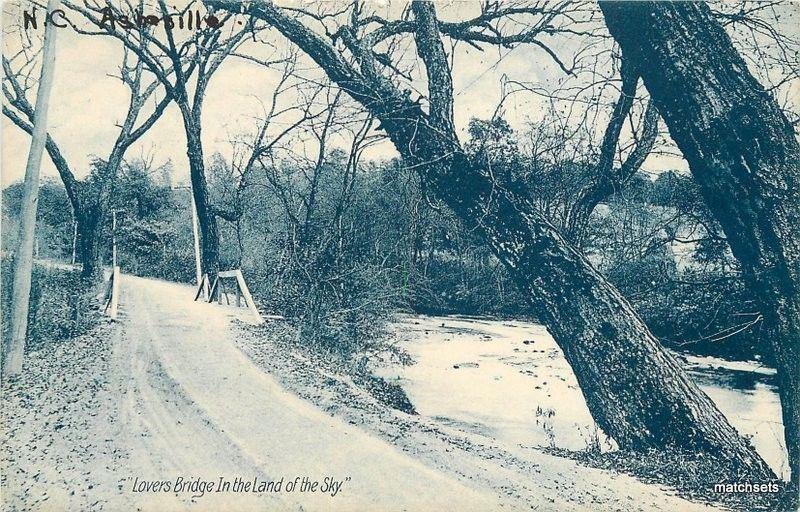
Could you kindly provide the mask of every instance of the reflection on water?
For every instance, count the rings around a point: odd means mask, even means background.
[[[744,391],[750,391],[758,389],[758,386],[766,386],[773,389],[777,393],[777,379],[775,373],[763,373],[751,371],[716,367],[712,365],[708,366],[691,365],[687,368],[690,374],[698,384],[739,390]]]
[[[557,346],[544,327],[531,323],[455,317],[407,316],[395,325],[403,347],[416,362],[411,365],[377,369],[384,377],[396,380],[406,391],[418,412],[454,428],[488,437],[513,450],[534,446],[555,446],[576,450],[598,445],[603,450],[613,449],[614,445],[595,426],[571,369]],[[789,476],[774,371],[751,363],[730,363],[712,358],[681,356],[689,373],[739,431],[750,439],[758,451],[777,473]]]

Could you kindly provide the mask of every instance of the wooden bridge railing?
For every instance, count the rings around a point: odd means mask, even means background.
[[[241,307],[241,301],[244,300],[246,305],[254,315],[257,324],[261,324],[265,322],[257,308],[240,269],[218,272],[216,277],[211,285],[210,291],[204,297],[207,302],[211,302],[215,300],[222,305],[223,295],[227,304],[231,304],[228,290],[226,290],[226,282],[235,281],[235,302],[237,307]],[[209,284],[209,279],[208,274],[204,274],[199,284],[194,300],[197,301],[207,288]]]

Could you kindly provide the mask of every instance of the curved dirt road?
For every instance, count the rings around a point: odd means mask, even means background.
[[[178,510],[193,502],[190,510],[492,510],[497,508],[491,497],[479,493],[422,465],[388,444],[322,412],[283,390],[271,377],[254,366],[232,343],[233,318],[247,319],[248,311],[192,301],[191,287],[127,276],[123,276],[120,304],[120,326],[116,330],[110,380],[119,394],[119,435],[131,451],[122,487],[117,499],[110,499],[108,508],[135,506],[142,510]],[[253,493],[212,492],[193,499],[191,493],[133,493],[134,478],[149,481],[199,478],[217,482],[220,476],[232,481],[238,476],[246,481],[293,480],[304,475],[323,484],[325,476],[344,483],[334,497],[331,492]]]
[[[393,410],[372,414],[329,391],[337,388],[332,377],[316,367],[292,395],[273,378],[308,372],[275,344],[259,356],[271,354],[277,368],[265,372],[240,350],[243,332],[234,322],[250,320],[248,309],[194,302],[190,286],[123,275],[118,322],[104,322],[89,334],[28,354],[23,379],[5,386],[0,421],[0,499],[3,510],[62,511],[66,510],[167,512],[174,511],[469,511],[524,510],[585,512],[589,510],[624,511],[710,510],[714,507],[682,500],[672,492],[624,475],[580,466],[576,462],[530,449],[522,460],[495,446],[491,439],[478,439],[423,416],[407,416]],[[245,482],[283,480],[281,492],[174,492],[175,480],[233,481],[238,477]],[[286,492],[286,485],[299,477],[322,482],[315,492]],[[160,480],[171,483],[169,492],[140,489]],[[311,403],[326,396],[335,402],[319,408]],[[321,489],[327,478],[337,483],[336,490]]]

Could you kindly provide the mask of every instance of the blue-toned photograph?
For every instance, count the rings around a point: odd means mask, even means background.
[[[800,2],[793,0],[674,1],[658,0],[2,0],[2,121],[0,125],[0,511],[265,512],[501,511],[580,512],[798,511],[800,478]]]

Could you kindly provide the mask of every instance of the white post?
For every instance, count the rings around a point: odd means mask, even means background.
[[[32,273],[34,242],[38,201],[41,162],[47,136],[47,117],[55,67],[55,46],[57,29],[51,22],[45,26],[41,72],[36,96],[31,143],[27,160],[19,227],[18,247],[15,255],[12,291],[11,326],[10,335],[3,344],[3,377],[11,377],[20,373],[22,369],[27,331]],[[52,13],[59,5],[61,0],[48,0],[47,12]]]
[[[116,210],[112,210],[112,272],[117,266],[117,254],[116,233]]]
[[[112,269],[112,287],[110,303],[110,317],[115,320],[117,317],[119,299],[120,287],[120,270],[118,266],[114,266]]]
[[[202,285],[202,271],[200,247],[199,233],[196,206],[192,188],[189,188],[191,200],[191,206],[192,224],[194,244],[194,249],[196,272],[196,283],[198,287]],[[204,293],[204,298],[208,299],[208,287],[207,285],[203,287]]]
[[[77,238],[77,221],[73,220],[73,234],[72,249],[72,253],[71,264],[75,266],[76,260]]]

